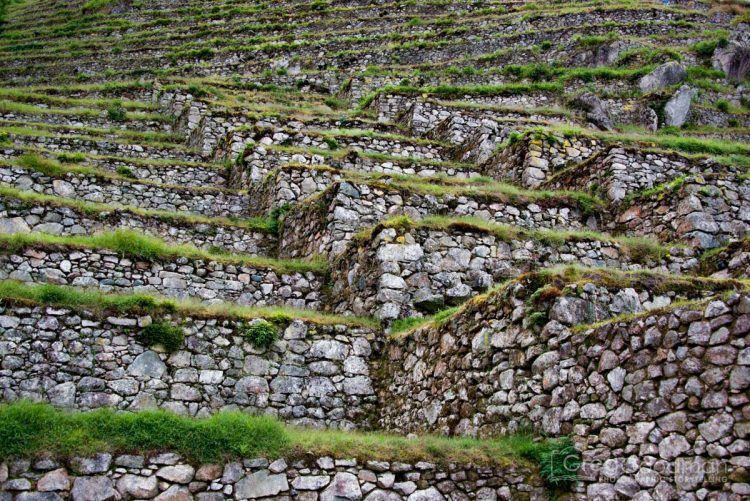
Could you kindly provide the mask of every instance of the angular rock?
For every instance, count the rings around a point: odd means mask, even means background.
[[[656,90],[683,82],[687,77],[687,72],[682,65],[674,61],[671,61],[656,68],[651,72],[640,79],[639,86],[642,92],[651,92]]]
[[[670,99],[664,107],[664,118],[666,126],[681,127],[686,123],[690,112],[692,99],[696,97],[698,91],[685,85],[683,85]]]
[[[362,499],[362,494],[357,477],[351,473],[343,472],[339,472],[334,477],[330,484],[320,495],[320,501],[357,501]]]
[[[260,470],[241,479],[235,486],[235,497],[240,499],[245,498],[252,499],[269,496],[275,496],[290,489],[285,474],[280,474],[274,475],[270,474],[268,470]]]
[[[93,476],[91,477],[79,477],[75,479],[71,495],[73,501],[109,501],[115,499],[117,495],[112,482],[108,477],[102,476]]]

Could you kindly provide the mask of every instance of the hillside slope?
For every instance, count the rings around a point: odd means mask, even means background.
[[[54,501],[274,499],[322,500],[609,499],[750,499],[750,144],[750,9],[740,1],[394,1],[0,0],[0,501]]]

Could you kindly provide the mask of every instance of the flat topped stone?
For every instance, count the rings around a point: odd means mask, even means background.
[[[240,480],[235,486],[235,497],[238,499],[253,499],[271,496],[275,496],[289,489],[286,474],[272,474],[267,470],[261,470],[257,472],[247,476]]]

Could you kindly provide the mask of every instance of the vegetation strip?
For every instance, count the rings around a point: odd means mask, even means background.
[[[103,249],[111,250],[123,256],[147,261],[176,259],[181,257],[261,268],[268,268],[280,273],[309,272],[324,274],[328,269],[327,261],[317,256],[307,260],[286,260],[230,254],[219,254],[205,251],[188,244],[171,244],[159,239],[129,230],[117,230],[90,236],[57,236],[39,233],[21,234],[0,234],[0,243],[4,244],[0,252],[7,253],[17,253],[28,247],[61,246],[74,248]]]
[[[273,234],[277,231],[278,222],[270,218],[250,218],[236,219],[221,217],[210,217],[181,212],[175,212],[147,209],[124,205],[117,205],[83,201],[19,190],[14,188],[0,186],[0,197],[12,198],[24,202],[49,205],[55,207],[67,207],[81,212],[90,216],[99,216],[103,213],[117,210],[126,211],[145,217],[152,217],[158,220],[188,225],[199,224],[239,228]]]
[[[57,410],[47,404],[22,402],[0,405],[0,461],[22,457],[36,457],[45,453],[57,457],[70,457],[105,452],[144,454],[157,451],[173,451],[200,462],[221,462],[235,459],[263,457],[272,458],[294,458],[308,455],[353,458],[363,461],[384,461],[478,464],[486,466],[505,466],[514,462],[538,463],[543,470],[562,449],[570,448],[570,441],[565,438],[556,440],[535,438],[527,433],[491,439],[451,438],[428,436],[409,438],[379,433],[356,433],[286,427],[271,417],[249,415],[239,412],[221,412],[209,418],[199,419],[180,416],[164,411],[118,412],[108,409],[80,412]]]
[[[662,293],[674,290],[688,292],[712,291],[717,293],[738,292],[742,291],[750,292],[750,280],[720,279],[706,277],[677,275],[646,270],[625,271],[608,268],[590,268],[573,265],[551,267],[524,274],[516,278],[497,284],[486,292],[473,297],[460,306],[440,311],[433,315],[419,319],[405,319],[394,323],[391,328],[391,340],[398,342],[423,327],[432,328],[439,328],[449,320],[483,304],[490,298],[519,284],[523,284],[533,291],[546,287],[557,287],[561,290],[573,283],[580,285],[591,283],[612,288],[622,289],[641,286],[655,293]],[[657,309],[643,312],[643,315],[656,314],[665,309]],[[674,304],[675,308],[692,304],[692,302],[679,302]],[[616,317],[602,323],[617,322]],[[580,328],[590,329],[591,325]]]
[[[77,309],[82,308],[91,309],[102,312],[139,313],[159,314],[164,313],[175,313],[185,316],[205,318],[225,318],[246,319],[263,318],[276,323],[288,322],[297,318],[321,325],[344,325],[380,329],[380,324],[376,319],[365,317],[335,315],[312,310],[299,309],[287,307],[252,307],[226,303],[213,304],[209,305],[192,300],[183,300],[167,299],[156,295],[104,293],[98,290],[89,290],[66,286],[47,284],[27,284],[10,280],[0,280],[0,300],[7,302],[17,302]]]

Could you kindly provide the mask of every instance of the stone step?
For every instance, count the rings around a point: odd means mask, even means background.
[[[476,177],[468,178],[446,176],[424,177],[396,173],[392,176],[387,174],[336,169],[328,165],[286,164],[269,172],[261,182],[254,183],[249,191],[249,195],[255,202],[253,208],[258,216],[271,213],[273,209],[298,204],[325,191],[332,184],[342,182],[388,185],[405,190],[413,186],[416,191],[429,191],[431,186],[442,186],[445,190],[454,192],[478,190],[491,191],[492,183],[485,178]]]
[[[401,318],[413,318],[459,304],[499,283],[532,271],[559,265],[635,270],[647,269],[678,274],[696,273],[699,263],[691,249],[678,247],[664,248],[652,242],[617,238],[592,232],[568,233],[520,230],[514,226],[488,224],[469,219],[429,218],[419,221],[398,218],[383,223],[355,240],[332,264],[332,271],[334,311],[370,315],[389,321]]]
[[[172,132],[172,127],[168,117],[160,117],[155,114],[145,115],[126,111],[122,108],[123,118],[116,120],[108,116],[108,111],[89,109],[78,109],[50,108],[44,105],[33,104],[26,104],[22,107],[5,100],[0,100],[0,123],[41,123],[70,128],[72,130],[84,128],[89,129],[101,129],[139,132],[166,133]],[[21,108],[16,111],[11,111],[16,108]]]
[[[370,429],[376,400],[369,366],[382,344],[382,333],[368,320],[289,309],[280,314],[278,308],[206,308],[183,302],[172,303],[171,309],[160,306],[165,301],[154,299],[155,305],[138,310],[105,306],[128,297],[104,293],[91,303],[59,304],[36,300],[38,288],[0,282],[0,332],[8,341],[3,370],[0,374],[0,391],[5,402],[23,398],[81,410],[105,407],[134,411],[159,407],[184,415],[204,417],[226,409],[274,416],[290,424],[345,429]],[[184,338],[170,351],[143,343],[142,332],[150,323],[165,323],[181,328]],[[257,346],[250,341],[254,324],[275,333],[278,338],[269,346]],[[69,287],[50,287],[63,298],[80,292]],[[43,354],[44,362],[33,360],[35,353]],[[31,349],[32,344],[44,350]]]
[[[28,167],[0,165],[0,185],[52,196],[56,196],[88,202],[116,204],[141,208],[174,212],[181,211],[203,216],[238,217],[245,217],[249,215],[251,200],[245,192],[223,189],[174,186],[136,180],[102,172],[94,172],[63,166],[48,174],[35,169],[33,165]]]
[[[500,51],[517,48],[518,52],[554,38],[570,46],[575,46],[574,36],[581,33],[580,12],[568,15],[542,16],[530,21],[530,25],[541,24],[531,31],[528,24],[524,23],[525,31],[515,31],[519,23],[515,18],[508,18],[507,33],[500,33],[496,22],[473,29],[422,33],[420,39],[405,40],[403,45],[391,41],[390,32],[379,37],[365,36],[339,38],[327,36],[305,43],[286,43],[270,44],[262,42],[243,47],[257,62],[251,68],[255,74],[272,67],[270,59],[296,56],[300,66],[308,68],[323,66],[345,68],[352,64],[351,60],[366,60],[375,65],[391,65],[395,55],[401,65],[425,65],[437,61],[449,60],[459,55],[463,57],[475,57]],[[689,22],[698,22],[705,26],[711,24],[706,15],[686,13],[678,16],[657,10],[623,9],[595,14],[589,12],[586,17],[586,31],[591,35],[605,36],[614,29],[634,37],[645,38],[654,35],[660,35],[669,30],[689,32]],[[144,69],[152,69],[158,59],[171,54],[182,64],[196,60],[194,53],[149,45],[107,61],[113,69],[131,68],[136,56]],[[38,58],[38,65],[52,75],[64,67],[60,58],[45,61],[43,56]],[[237,51],[234,47],[220,48],[218,54],[206,54],[209,60],[228,58]],[[24,72],[38,68],[23,68],[20,63],[26,62],[24,58],[10,59],[11,69]],[[93,54],[78,56],[77,63],[89,65],[96,63]],[[475,37],[480,37],[484,43],[469,45]]]
[[[93,235],[115,229],[126,229],[133,230],[177,244],[192,244],[201,249],[250,255],[274,257],[277,253],[277,238],[271,230],[271,221],[258,219],[244,220],[231,220],[223,218],[208,218],[188,215],[182,212],[172,212],[138,209],[91,202],[81,202],[55,196],[39,195],[35,193],[0,187],[0,232],[8,234],[34,232],[63,236]]]
[[[375,457],[365,454],[372,435],[316,430],[312,450],[307,440],[292,438],[282,449],[269,454],[260,451],[272,450],[273,441],[308,430],[288,430],[280,426],[262,427],[250,419],[237,419],[238,425],[253,430],[268,443],[254,443],[246,437],[239,439],[223,464],[185,458],[182,454],[167,450],[152,454],[138,447],[134,454],[114,454],[93,449],[89,456],[74,456],[52,459],[40,455],[21,460],[15,459],[1,464],[10,490],[25,489],[19,496],[25,498],[51,497],[48,489],[52,487],[73,499],[100,496],[123,498],[138,496],[145,498],[192,498],[206,500],[279,498],[326,499],[402,499],[442,501],[460,496],[469,499],[543,499],[551,494],[541,479],[538,467],[523,458],[519,447],[510,446],[503,440],[490,441],[444,440],[438,445],[431,444],[429,453],[417,449],[430,439],[389,438],[387,445],[379,444],[379,455]],[[179,429],[196,435],[197,441],[209,440],[212,430],[213,421],[174,419]],[[75,432],[91,434],[80,422],[93,417],[85,413],[77,417]],[[105,425],[119,429],[119,413]],[[35,406],[34,411],[52,414],[45,406]],[[247,442],[257,453],[254,457],[245,451]],[[17,405],[13,410],[30,410],[30,406]],[[62,420],[68,416],[57,413],[51,419]],[[138,422],[147,416],[136,414],[133,419]],[[113,441],[118,437],[106,436],[104,442]],[[298,453],[299,448],[309,448],[306,454]],[[336,445],[336,455],[329,452]]]
[[[0,234],[0,239],[6,247],[0,257],[0,279],[11,279],[25,282],[48,283],[84,287],[105,292],[138,292],[158,294],[179,298],[189,298],[210,303],[227,302],[256,306],[277,305],[319,310],[324,301],[322,294],[324,264],[277,260],[235,255],[215,255],[192,248],[173,248],[162,242],[150,240],[144,243],[138,233],[101,234],[94,237],[56,237],[38,234],[12,235]],[[140,250],[138,246],[158,246],[160,250],[153,252]]]
[[[433,215],[471,216],[484,220],[513,225],[523,228],[584,229],[598,226],[596,204],[584,196],[579,198],[572,193],[544,193],[484,190],[473,187],[461,188],[409,185],[341,181],[332,183],[325,191],[292,209],[285,214],[279,236],[280,255],[284,257],[299,257],[315,254],[335,256],[344,251],[355,234],[389,217],[402,214],[417,218]]]

